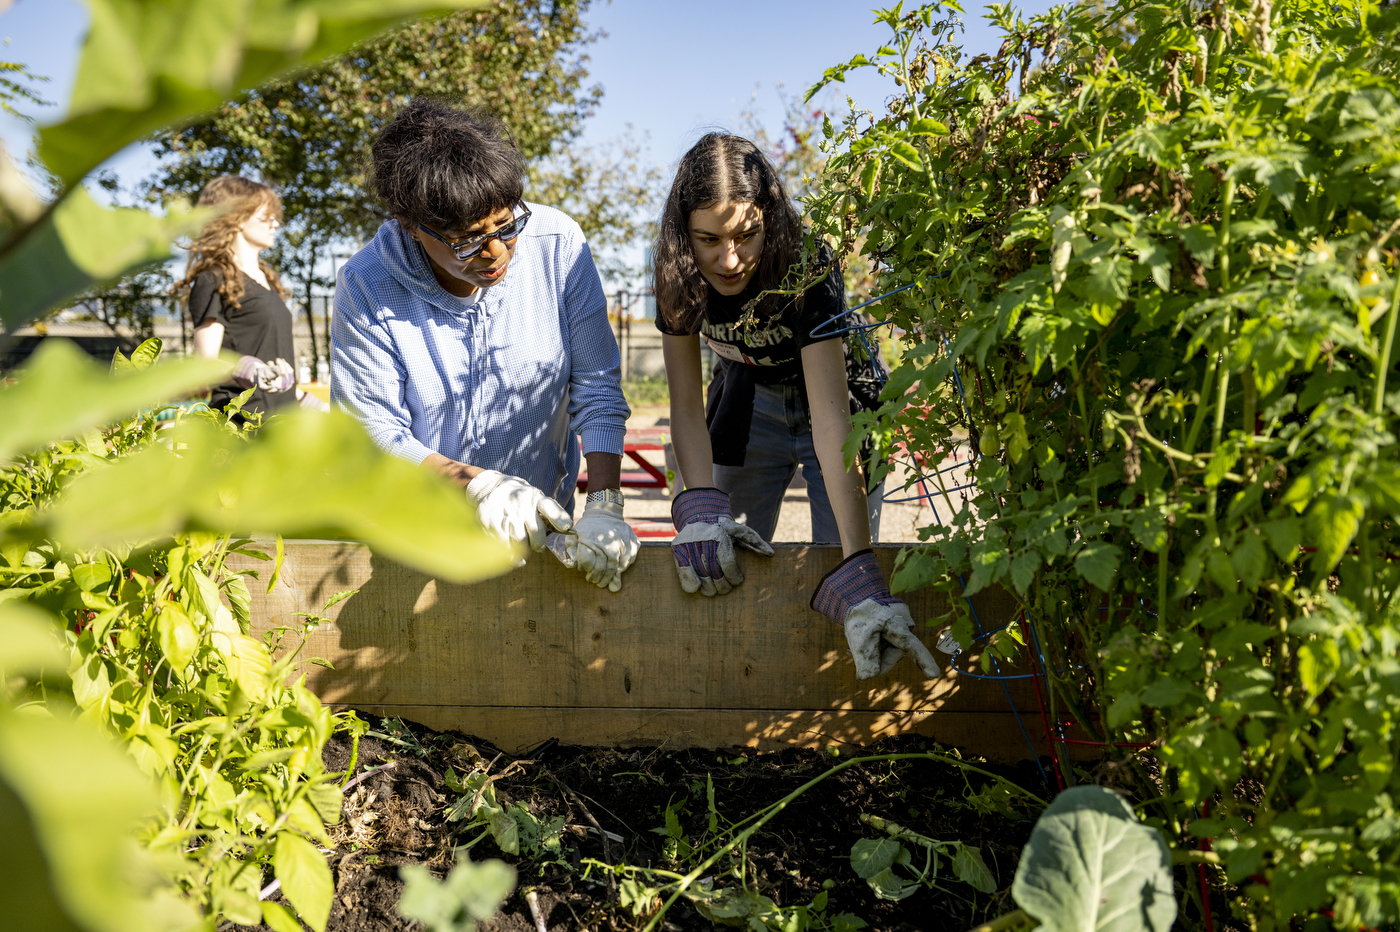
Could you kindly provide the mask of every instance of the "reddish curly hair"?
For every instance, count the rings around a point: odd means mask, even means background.
[[[188,246],[189,258],[185,275],[174,287],[176,294],[186,293],[197,276],[208,268],[216,271],[221,279],[218,290],[228,304],[239,308],[244,292],[242,277],[234,261],[233,245],[243,224],[265,206],[279,222],[283,214],[280,199],[271,187],[241,176],[223,175],[209,182],[201,192],[197,203],[199,207],[231,206],[206,225],[199,237]],[[259,258],[259,265],[272,289],[284,299],[289,296],[274,267]]]

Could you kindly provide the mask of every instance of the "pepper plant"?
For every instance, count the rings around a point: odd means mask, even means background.
[[[324,772],[319,752],[337,721],[300,683],[284,683],[299,632],[264,644],[248,636],[249,574],[229,573],[223,559],[255,535],[297,534],[361,539],[387,556],[442,577],[466,583],[507,569],[508,557],[486,539],[459,493],[377,450],[350,417],[292,415],[255,432],[235,429],[224,415],[181,418],[164,429],[154,407],[224,377],[228,365],[196,358],[154,365],[160,346],[150,342],[107,374],[67,344],[50,341],[0,394],[0,823],[6,842],[0,862],[0,892],[17,927],[113,931],[212,928],[220,918],[301,929],[291,911],[261,898],[273,874],[296,914],[314,929],[324,929],[333,887],[323,851],[324,823],[339,816],[339,777]],[[39,157],[57,185],[55,197],[39,199],[0,152],[0,326],[10,331],[84,290],[170,256],[172,238],[198,228],[209,216],[175,209],[164,215],[98,205],[83,179],[110,156],[155,131],[187,123],[261,81],[295,72],[422,12],[481,6],[484,0],[85,0],[92,14],[66,115],[39,132]],[[273,549],[268,582],[276,580],[281,550]]]
[[[926,476],[942,518],[902,555],[894,587],[938,586],[952,595],[951,637],[964,646],[987,641],[1004,656],[1019,652],[1049,686],[1047,717],[1056,736],[1099,744],[1133,781],[1143,809],[1186,860],[1210,862],[1239,921],[1265,931],[1301,920],[1386,928],[1400,921],[1400,777],[1395,766],[1400,730],[1400,531],[1400,469],[1395,368],[1400,239],[1400,11],[1393,2],[1296,0],[1123,0],[1113,7],[1064,6],[1028,20],[1000,3],[985,13],[1004,38],[998,53],[968,58],[949,43],[956,3],[879,12],[893,33],[885,47],[829,71],[811,94],[856,67],[878,67],[902,87],[883,113],[859,112],[825,130],[829,162],[820,188],[808,201],[814,236],[850,243],[862,232],[883,292],[910,286],[877,306],[903,333],[902,357],[876,414],[860,418],[850,451],[869,436],[886,457],[901,456]],[[987,636],[961,596],[1004,585],[1022,609],[1006,630]],[[972,448],[971,488],[946,492],[936,472]],[[1199,885],[1191,882],[1184,922],[1203,921]],[[1063,758],[1057,780],[1075,780]]]
[[[208,918],[299,929],[291,911],[261,895],[274,878],[296,914],[315,930],[325,928],[334,889],[322,847],[329,844],[325,824],[339,821],[342,784],[352,775],[326,773],[320,752],[335,729],[364,730],[352,711],[333,716],[300,680],[287,681],[313,617],[258,640],[250,636],[250,585],[274,586],[281,570],[282,544],[260,548],[246,535],[260,531],[359,537],[389,554],[448,578],[468,581],[508,569],[509,557],[485,539],[461,496],[423,472],[379,452],[348,415],[299,414],[258,429],[237,426],[230,413],[157,407],[31,450],[0,465],[0,607],[23,605],[58,620],[67,676],[35,676],[25,667],[8,686],[13,701],[64,719],[72,715],[117,739],[159,793],[160,807],[131,827],[154,864],[164,865],[164,900],[192,905]],[[159,367],[159,341],[152,339],[105,377],[66,343],[45,347],[0,397],[0,414],[13,414],[0,438],[39,423],[63,437],[82,423],[51,416],[66,411],[79,420],[101,415],[99,392],[126,400],[195,380],[217,363],[199,360]],[[264,573],[231,571],[224,563],[233,552],[263,561]],[[47,404],[50,419],[35,418],[45,407],[35,388],[66,386],[66,392]]]

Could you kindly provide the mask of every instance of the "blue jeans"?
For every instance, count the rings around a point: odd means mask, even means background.
[[[770,542],[777,524],[785,492],[800,466],[807,486],[814,543],[839,543],[840,536],[815,451],[809,418],[803,406],[800,392],[797,387],[757,385],[754,414],[743,467],[715,465],[714,472],[716,486],[729,495],[733,514]],[[877,541],[883,500],[883,483],[869,497],[869,516],[872,541]]]

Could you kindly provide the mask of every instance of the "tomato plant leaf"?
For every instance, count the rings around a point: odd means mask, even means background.
[[[282,883],[282,890],[302,919],[316,932],[324,932],[334,891],[331,873],[326,861],[313,844],[293,832],[282,832],[277,835],[272,861],[277,877]]]
[[[1039,553],[1033,550],[1027,550],[1016,557],[1011,563],[1010,572],[1012,582],[1019,593],[1026,594],[1041,563],[1041,559]]]
[[[1308,513],[1308,529],[1317,549],[1313,559],[1314,571],[1325,574],[1335,566],[1357,533],[1365,510],[1363,501],[1356,495],[1332,495],[1328,494],[1315,499]]]
[[[1074,564],[1076,571],[1085,579],[1100,590],[1108,590],[1116,573],[1121,553],[1118,547],[1108,542],[1096,541],[1085,545],[1075,557]]]
[[[899,140],[890,145],[889,152],[893,157],[915,171],[923,172],[923,162],[917,150],[910,143]]]

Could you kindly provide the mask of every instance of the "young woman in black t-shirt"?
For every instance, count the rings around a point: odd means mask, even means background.
[[[878,675],[909,651],[929,676],[937,675],[937,664],[915,635],[907,607],[889,593],[870,547],[878,528],[880,491],[869,497],[859,466],[845,468],[842,447],[850,431],[853,408],[874,407],[879,386],[870,361],[853,360],[842,338],[811,336],[816,326],[847,313],[842,279],[836,267],[799,296],[766,295],[757,305],[755,326],[740,324],[743,305],[764,291],[777,288],[798,256],[802,235],[800,220],[773,166],[758,148],[742,137],[709,133],[683,157],[664,208],[655,249],[655,292],[670,394],[672,443],[685,490],[673,499],[674,554],[683,589],[708,595],[727,593],[743,579],[734,557],[735,543],[766,555],[786,488],[800,466],[807,481],[815,541],[840,541],[845,560],[820,583],[811,606],[844,626],[860,679]],[[706,404],[701,388],[701,338],[718,356]]]
[[[269,414],[300,399],[303,407],[325,409],[325,403],[295,387],[295,373],[290,361],[295,355],[291,313],[283,301],[287,294],[272,266],[258,256],[271,245],[282,214],[280,200],[270,187],[240,176],[226,175],[212,180],[201,193],[198,206],[215,206],[232,202],[231,208],[209,223],[191,247],[186,276],[175,286],[178,292],[188,291],[188,308],[194,328],[194,352],[213,359],[224,349],[240,357],[228,381],[212,388],[210,404],[218,409],[249,388],[256,389],[242,410]]]

